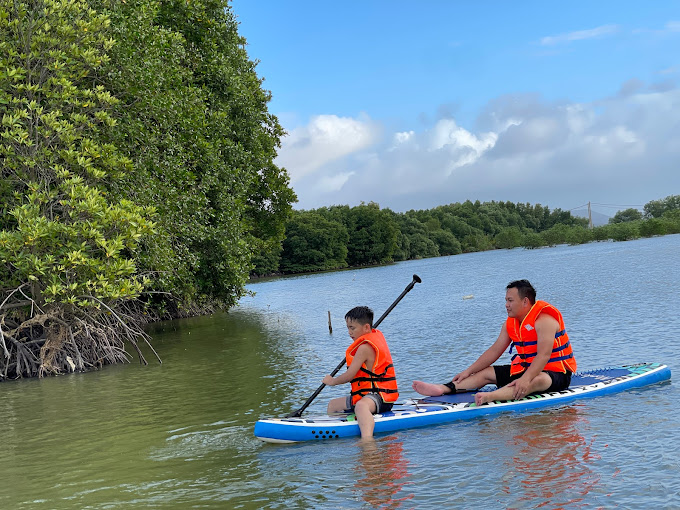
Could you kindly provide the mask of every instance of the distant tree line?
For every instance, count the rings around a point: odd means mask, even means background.
[[[294,211],[285,228],[285,238],[280,247],[266,258],[259,258],[252,275],[307,272],[373,265],[408,260],[496,249],[533,248],[563,244],[573,245],[606,240],[622,241],[657,235],[680,233],[680,194],[646,203],[643,213],[634,208],[617,212],[608,224],[590,229],[586,218],[572,216],[570,212],[526,203],[465,201],[427,210],[413,210],[403,213],[381,208],[375,203],[362,204],[356,207],[336,206]]]

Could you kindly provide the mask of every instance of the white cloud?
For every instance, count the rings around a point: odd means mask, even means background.
[[[680,21],[671,21],[667,23],[666,24],[666,29],[671,32],[680,32]]]
[[[632,30],[632,34],[640,34],[645,35],[649,34],[657,36],[663,36],[663,37],[676,34],[676,33],[680,32],[680,21],[673,20],[666,23],[662,28],[658,29],[643,28],[639,28]]]
[[[283,139],[281,148],[276,162],[280,166],[286,167],[293,183],[323,166],[368,146],[374,142],[378,134],[375,125],[367,118],[354,119],[332,115],[320,115],[311,119],[308,125],[293,129],[288,136]]]
[[[325,193],[339,191],[342,187],[355,172],[343,172],[330,176],[323,176],[319,181],[318,187],[319,191]]]
[[[407,142],[414,137],[415,133],[415,131],[410,131],[406,132],[399,132],[394,135],[394,141],[396,145],[402,144]]]
[[[450,118],[441,119],[425,129],[401,131],[379,138],[377,126],[365,119],[332,119],[324,133],[333,133],[327,137],[341,147],[335,147],[321,135],[309,136],[303,145],[298,134],[296,151],[290,152],[290,141],[284,141],[288,170],[297,177],[294,186],[300,200],[299,207],[307,209],[336,204],[356,205],[361,201],[373,201],[396,210],[424,208],[471,199],[539,203],[555,208],[569,209],[591,200],[603,203],[642,203],[680,192],[680,173],[677,168],[680,152],[677,126],[680,122],[680,89],[658,91],[639,84],[620,94],[592,103],[551,103],[532,95],[504,96],[491,101],[478,122],[485,130],[467,130]],[[319,133],[317,118],[299,132]]]
[[[605,25],[591,29],[571,32],[554,36],[543,37],[540,41],[542,45],[553,45],[563,43],[567,43],[579,40],[583,40],[596,38],[609,35],[616,33],[619,29],[618,25]]]

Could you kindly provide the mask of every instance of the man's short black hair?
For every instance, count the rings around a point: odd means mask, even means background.
[[[372,328],[374,313],[369,307],[365,306],[358,306],[346,312],[345,319],[349,319],[357,322],[361,324],[369,324]]]
[[[528,298],[532,306],[535,302],[536,298],[536,292],[534,288],[528,280],[524,279],[510,282],[505,289],[516,288],[521,299]]]

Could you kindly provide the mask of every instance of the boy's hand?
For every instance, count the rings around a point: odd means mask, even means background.
[[[330,375],[327,375],[323,378],[322,383],[328,386],[334,386],[335,384],[335,378]]]

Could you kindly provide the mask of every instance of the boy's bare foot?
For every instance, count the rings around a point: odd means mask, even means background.
[[[428,383],[421,381],[414,381],[412,385],[413,389],[417,392],[422,395],[429,396],[440,396],[447,392],[448,388],[441,384],[436,384]]]

